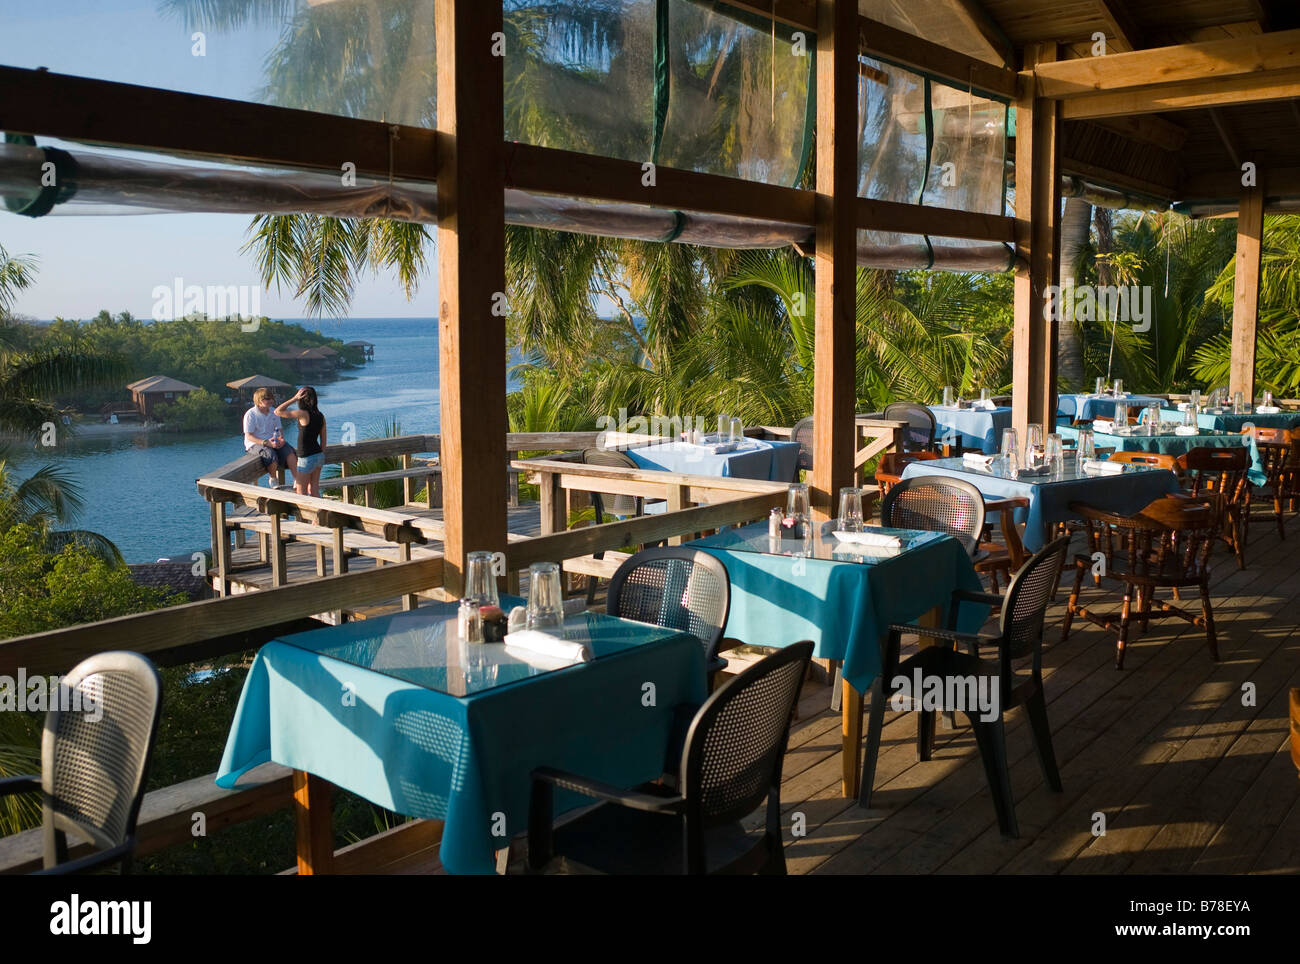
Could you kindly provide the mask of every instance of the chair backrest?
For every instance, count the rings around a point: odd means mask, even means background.
[[[1172,471],[1177,471],[1177,462],[1174,456],[1162,453],[1139,451],[1116,451],[1109,457],[1109,461],[1118,463],[1127,464],[1147,465]]]
[[[798,470],[809,470],[813,469],[814,422],[811,416],[800,420],[792,427],[791,440],[799,445],[799,454],[796,466],[796,477]]]
[[[882,495],[887,493],[891,487],[901,481],[902,474],[906,466],[914,462],[934,460],[941,458],[940,453],[930,452],[898,452],[893,451],[883,454],[875,472],[875,479]]]
[[[689,727],[681,760],[680,782],[686,802],[687,861],[700,861],[690,872],[703,870],[702,832],[710,827],[732,822],[752,812],[766,796],[779,795],[782,763],[793,713],[814,647],[812,641],[802,641],[778,650],[726,682],[700,708]]]
[[[881,509],[882,526],[945,532],[960,540],[971,555],[976,552],[985,521],[985,502],[979,490],[970,482],[941,476],[917,476],[902,481],[892,486],[883,501]]]
[[[1176,464],[1189,493],[1194,496],[1213,496],[1223,505],[1244,501],[1247,491],[1247,474],[1250,464],[1250,457],[1248,449],[1242,446],[1231,448],[1196,447],[1179,456]]]
[[[1071,536],[1065,535],[1056,539],[1028,559],[1012,579],[1004,598],[1000,618],[1000,626],[1004,641],[1001,653],[1005,671],[1009,670],[1007,661],[1033,654],[1037,668],[1042,643],[1045,614],[1060,575],[1062,562],[1070,544]]]
[[[685,547],[663,547],[643,550],[624,562],[613,575],[607,591],[607,611],[609,615],[646,622],[691,633],[700,640],[705,652],[706,665],[715,659],[729,612],[730,590],[729,578],[725,567],[717,558],[702,551]]]
[[[1066,395],[1058,396],[1057,412],[1058,416],[1062,416],[1067,418],[1072,422],[1077,419],[1078,411],[1077,398],[1073,395]]]
[[[882,415],[885,420],[907,421],[910,427],[904,431],[905,445],[910,449],[925,449],[933,444],[936,422],[933,414],[928,407],[919,403],[911,402],[895,402],[886,406]]]
[[[161,680],[151,661],[134,652],[112,651],[94,655],[77,665],[63,680],[57,704],[53,698],[45,720],[42,742],[42,787],[44,798],[44,864],[47,869],[67,860],[66,834],[72,832],[102,850],[121,844],[134,834],[161,707]]]
[[[1086,524],[1089,535],[1089,551],[1104,553],[1108,574],[1118,577],[1124,571],[1146,578],[1159,579],[1196,579],[1208,574],[1211,552],[1219,533],[1222,514],[1211,499],[1202,498],[1192,499],[1184,495],[1167,495],[1153,501],[1136,514],[1128,516],[1102,510],[1084,503],[1071,503],[1069,509]],[[1123,568],[1116,564],[1115,555],[1121,551],[1127,560]]]
[[[603,523],[604,510],[619,516],[640,515],[641,505],[637,498],[627,495],[603,495],[599,493],[592,493],[597,525]],[[618,451],[596,448],[583,450],[583,464],[597,466],[636,469],[640,467],[627,455]]]

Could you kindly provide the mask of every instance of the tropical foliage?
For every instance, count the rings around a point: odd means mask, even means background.
[[[153,414],[163,425],[166,430],[191,432],[223,429],[240,416],[239,410],[226,404],[223,399],[201,387],[196,391],[180,396],[173,402],[155,409]]]

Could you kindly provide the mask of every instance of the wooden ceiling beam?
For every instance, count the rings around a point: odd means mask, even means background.
[[[1177,111],[1218,106],[1235,106],[1300,98],[1300,66],[1283,70],[1264,70],[1223,79],[1212,78],[1133,90],[1117,91],[1070,99],[1063,101],[1063,113],[1066,120],[1076,120]],[[1133,56],[1129,54],[1119,54],[1114,57]]]
[[[1252,76],[1258,78],[1271,74],[1300,68],[1300,29],[1275,33],[1164,47],[1042,64],[1035,71],[1039,94],[1045,97],[1065,99],[1133,91],[1148,87],[1167,88],[1180,84],[1204,81],[1228,81]]]
[[[1239,139],[1232,130],[1230,124],[1223,115],[1222,111],[1216,108],[1210,108],[1208,112],[1223,144],[1235,168],[1240,171],[1242,167],[1242,157],[1239,147]]]
[[[1243,191],[1240,170],[1226,169],[1190,175],[1184,178],[1179,192],[1183,199],[1194,201],[1238,200]],[[1260,170],[1260,182],[1264,183],[1270,196],[1300,196],[1300,167],[1271,167]]]
[[[1014,46],[1006,34],[978,0],[954,0],[966,14],[981,37],[1002,59],[1004,65],[1012,69],[1018,68],[1018,57]]]
[[[1096,119],[1094,123],[1120,134],[1132,140],[1158,147],[1168,152],[1175,153],[1181,150],[1187,141],[1189,134],[1186,128],[1156,115],[1136,115]]]
[[[1136,51],[1145,46],[1144,32],[1125,4],[1128,0],[1095,0],[1099,15],[1106,26],[1108,38],[1112,36],[1120,40],[1131,51]]]

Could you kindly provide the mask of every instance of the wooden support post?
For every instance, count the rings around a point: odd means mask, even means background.
[[[226,531],[227,523],[226,506],[224,502],[219,501],[212,503],[213,522],[217,537],[214,547],[214,563],[217,570],[217,580],[218,584],[217,595],[224,596],[228,594],[228,581],[231,559],[230,537]]]
[[[297,865],[299,875],[329,874],[332,870],[334,857],[332,825],[332,784],[308,772],[293,770],[293,794],[297,833]]]
[[[418,596],[413,593],[402,596],[402,609],[405,611],[410,611],[418,608]],[[402,542],[398,543],[399,555],[400,562],[407,562],[411,561],[411,544],[408,542]]]
[[[375,493],[375,485],[372,483],[364,486],[363,491],[363,505],[368,508],[374,507]]]
[[[856,0],[817,0],[817,106],[814,409],[814,450],[810,486],[815,520],[831,519],[839,487],[849,486],[854,478],[856,373],[856,228],[858,161],[858,16]]]
[[[343,485],[341,491],[341,498],[344,503],[351,503],[352,499],[351,486]],[[340,477],[345,478],[350,476],[348,462],[344,461],[340,463]]]
[[[415,478],[412,476],[407,476],[402,479],[403,491],[403,504],[409,505],[414,503],[415,483]],[[404,453],[401,458],[402,460],[402,468],[405,470],[411,469],[414,464],[412,455],[408,453]]]
[[[441,459],[444,484],[445,564],[444,588],[453,596],[461,594],[466,557],[472,550],[504,551],[507,546],[506,508],[501,497],[506,484],[506,338],[501,308],[505,297],[504,201],[505,171],[503,57],[493,56],[493,46],[504,29],[501,4],[435,0],[438,150],[437,244],[439,280]]]
[[[344,529],[336,526],[332,531],[332,559],[334,575],[345,574],[348,570],[348,565],[344,537]]]
[[[667,492],[667,512],[672,513],[689,507],[689,485],[669,485]],[[669,537],[668,542],[669,546],[680,546],[683,542],[683,535]]]
[[[567,527],[567,519],[565,507],[564,490],[559,486],[560,477],[558,473],[543,471],[540,475],[540,534],[544,535],[565,531]]]
[[[315,547],[316,575],[319,577],[324,577],[328,574],[327,569],[325,547],[321,544],[317,543]]]
[[[507,483],[507,489],[508,505],[513,508],[519,506],[519,476],[518,472],[508,470]],[[518,451],[507,451],[507,461],[512,463],[517,457]]]
[[[270,524],[270,550],[272,574],[272,585],[276,587],[287,585],[287,570],[286,549],[281,528],[282,517],[280,513],[272,510],[269,514]]]
[[[1246,189],[1242,196],[1239,210],[1235,270],[1229,391],[1233,393],[1241,391],[1249,403],[1254,399],[1258,307],[1260,288],[1264,201],[1263,186]]]
[[[1013,393],[1013,423],[1023,444],[1029,423],[1046,424],[1049,432],[1055,421],[1057,334],[1056,321],[1048,315],[1048,287],[1056,282],[1060,210],[1059,175],[1061,103],[1038,97],[1033,65],[1057,60],[1056,44],[1032,45],[1026,52],[1023,96],[1017,102],[1016,171],[1016,272],[1014,290]]]

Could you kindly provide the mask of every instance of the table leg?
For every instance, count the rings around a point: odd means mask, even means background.
[[[332,784],[321,778],[301,770],[293,770],[293,791],[297,833],[297,865],[299,875],[327,874],[332,872],[334,858],[332,824]]]
[[[842,680],[842,787],[843,796],[852,800],[858,796],[861,768],[863,697],[847,680]]]

